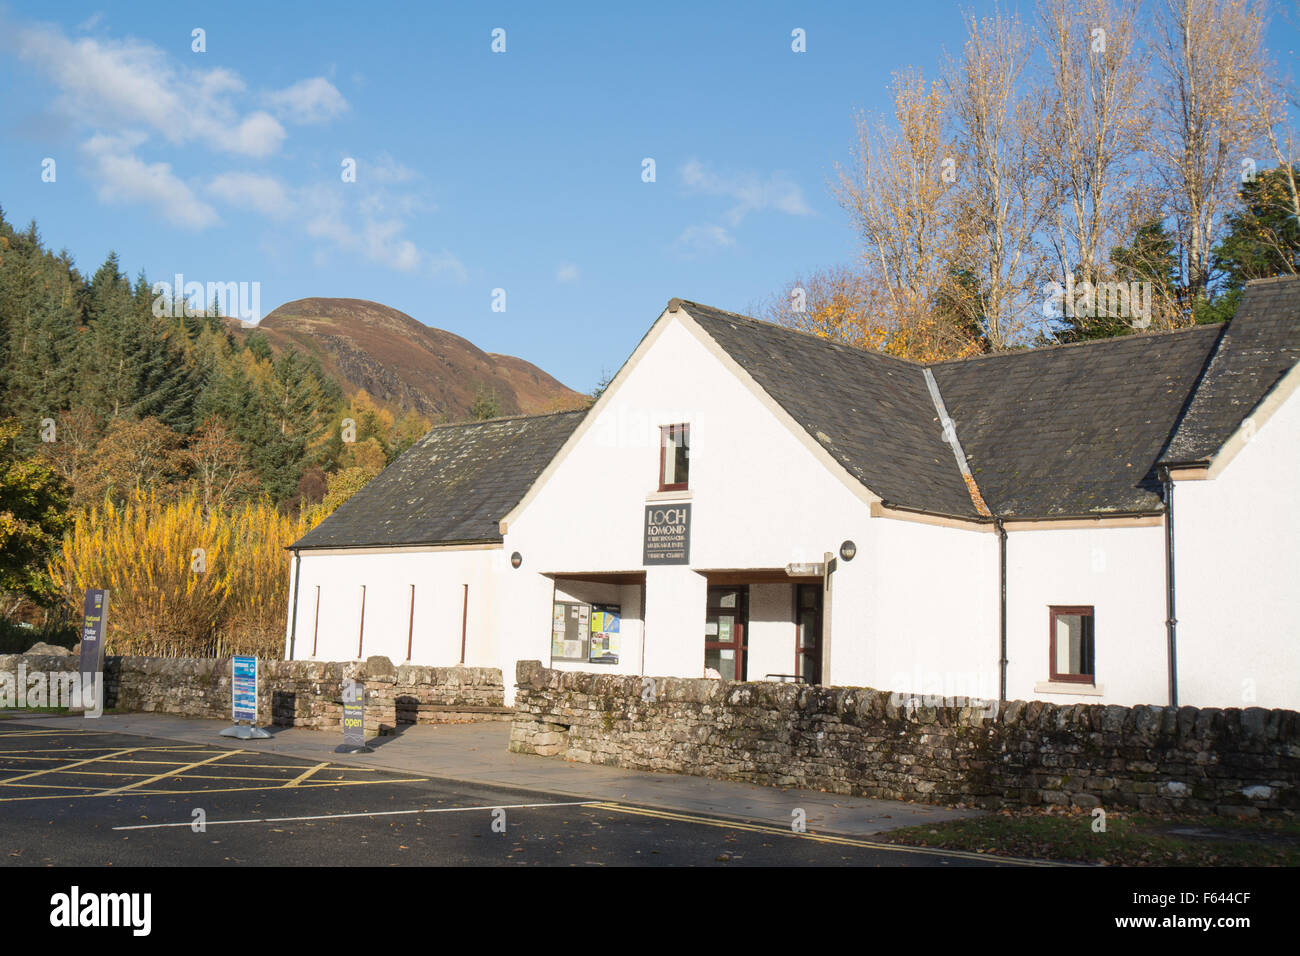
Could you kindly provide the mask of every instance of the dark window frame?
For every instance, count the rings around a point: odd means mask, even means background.
[[[1096,647],[1095,606],[1067,605],[1049,606],[1049,673],[1051,682],[1074,683],[1096,686]],[[1087,616],[1091,621],[1090,673],[1084,674],[1058,673],[1056,669],[1057,654],[1056,639],[1056,618],[1065,615]]]
[[[748,659],[749,585],[709,586],[706,591],[706,630],[709,617],[726,614],[734,619],[732,639],[728,641],[711,640],[706,632],[704,648],[706,655],[708,650],[734,650],[736,654],[733,674],[721,674],[722,680],[745,681],[747,677]],[[723,594],[735,591],[736,599],[734,606],[725,606],[722,602]]]
[[[659,426],[661,432],[658,483],[658,492],[689,490],[690,430],[689,422],[679,424]],[[678,483],[665,483],[665,475],[666,457],[669,439],[675,433],[680,433],[684,439],[681,444],[687,451],[687,481]]]
[[[792,587],[793,619],[795,623],[795,652],[794,675],[805,683],[815,685],[823,683],[824,677],[823,671],[824,597],[824,584],[820,582],[796,582]],[[804,649],[800,642],[800,629],[801,614],[802,610],[814,610],[817,632],[811,650],[807,655],[815,660],[816,674],[813,680],[811,675],[803,673],[802,662],[805,655]],[[811,607],[804,607],[801,600],[805,589],[817,588],[817,598]]]

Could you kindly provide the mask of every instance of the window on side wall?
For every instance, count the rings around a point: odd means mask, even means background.
[[[689,425],[685,424],[661,426],[661,444],[659,484],[658,491],[688,490],[689,456]]]
[[[1093,606],[1051,606],[1050,611],[1050,677],[1053,681],[1095,684],[1095,649],[1094,610]]]

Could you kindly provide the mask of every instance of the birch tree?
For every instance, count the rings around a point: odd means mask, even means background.
[[[1043,220],[1046,203],[1041,154],[1035,147],[1035,128],[1045,115],[1046,99],[1038,89],[1022,83],[1031,52],[1027,33],[1018,19],[999,13],[985,19],[967,17],[967,37],[960,58],[948,64],[945,83],[956,126],[959,187],[955,192],[956,270],[969,279],[956,290],[969,290],[957,300],[970,317],[979,316],[990,349],[1002,350],[1019,341],[1037,323],[1041,254],[1035,236]]]
[[[892,82],[893,124],[859,115],[854,162],[848,169],[838,167],[837,199],[849,213],[863,241],[862,270],[867,285],[875,291],[880,319],[891,331],[886,347],[913,358],[950,357],[978,350],[961,328],[950,326],[937,317],[936,305],[953,279],[955,244],[951,195],[958,177],[956,151],[949,127],[949,103],[940,83],[926,80],[917,70],[905,70],[895,75]]]
[[[1276,64],[1270,60],[1257,72],[1249,89],[1251,104],[1258,117],[1264,145],[1284,188],[1284,203],[1278,209],[1300,222],[1300,186],[1296,168],[1300,161],[1300,137],[1290,119],[1293,111],[1300,112],[1300,86],[1293,76],[1281,76]],[[1295,28],[1300,28],[1300,2],[1296,2],[1290,18]]]
[[[1157,22],[1156,60],[1161,80],[1153,150],[1178,239],[1184,308],[1189,310],[1208,293],[1211,281],[1211,252],[1222,233],[1226,212],[1232,205],[1242,176],[1253,174],[1252,164],[1261,133],[1261,121],[1253,95],[1260,87],[1260,71],[1264,61],[1262,8],[1256,0],[1167,0]]]
[[[1143,173],[1144,146],[1150,129],[1150,92],[1145,83],[1149,58],[1138,43],[1139,0],[1042,0],[1038,11],[1040,27],[1037,39],[1044,60],[1040,78],[1049,105],[1037,137],[1049,202],[1046,227],[1056,281],[1066,284],[1072,275],[1076,283],[1099,283],[1108,277],[1108,251],[1125,240],[1143,223],[1155,217],[1154,202]]]

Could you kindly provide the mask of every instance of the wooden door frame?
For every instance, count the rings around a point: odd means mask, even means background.
[[[817,665],[817,683],[822,683],[824,679],[825,589],[822,582],[819,580],[815,582],[799,582],[792,585],[791,592],[795,638],[794,656],[795,660],[794,675],[806,679],[800,670],[803,653],[799,638],[800,612],[802,610],[800,602],[800,589],[806,587],[817,588],[817,635],[815,645],[815,654]]]
[[[723,679],[742,681],[747,677],[747,636],[749,613],[749,584],[737,584],[735,585],[714,585],[706,587],[706,598],[705,621],[706,625],[714,612],[731,613],[736,619],[734,639],[730,642],[712,641],[705,634],[705,651],[712,649],[734,649],[736,653],[735,675],[723,675]],[[737,608],[726,608],[710,600],[709,594],[714,591],[738,591]]]

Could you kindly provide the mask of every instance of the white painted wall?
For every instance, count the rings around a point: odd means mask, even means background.
[[[837,641],[837,681],[908,693],[996,698],[998,694],[998,555],[996,534],[887,518],[876,518],[865,554],[849,566],[869,583],[869,605],[859,610],[841,612],[845,580],[835,581],[836,626],[868,634],[853,640],[845,652]],[[843,660],[843,654],[852,654],[852,663]]]
[[[699,569],[783,568],[789,563],[822,561],[824,552],[836,553],[846,537],[865,542],[871,522],[866,501],[832,474],[798,438],[678,320],[669,319],[651,350],[609,394],[602,411],[507,530],[504,552],[520,551],[525,563],[512,581],[504,606],[503,641],[518,657],[549,659],[550,590],[528,583],[531,576],[641,570],[644,508],[657,499],[660,425],[691,424],[690,493],[692,533],[690,567],[652,567],[647,570],[644,674],[695,677],[703,675],[706,580]],[[795,637],[788,584],[751,588],[750,677],[792,671]],[[641,659],[625,654],[617,672],[641,673]],[[861,613],[861,603],[845,599],[845,613]],[[849,588],[857,575],[845,573]]]
[[[297,659],[344,661],[358,659],[358,634],[361,616],[361,587],[365,584],[365,625],[360,658],[383,654],[397,664],[407,661],[408,630],[411,635],[411,663],[446,666],[460,660],[464,585],[469,584],[466,661],[469,666],[496,666],[496,593],[494,567],[504,562],[499,549],[353,553],[302,552],[298,589],[297,626],[292,655]],[[415,585],[414,623],[411,629],[411,584]],[[286,634],[286,657],[291,653],[288,644],[292,620]],[[291,580],[290,619],[293,613]],[[313,656],[313,629],[316,636]]]
[[[1220,474],[1212,480],[1177,481],[1174,494],[1178,636],[1179,703],[1226,707],[1257,706],[1300,710],[1300,502],[1300,392],[1294,392],[1262,425]]]
[[[1060,530],[1022,530],[1008,533],[1008,698],[1063,703],[1096,703],[1129,705],[1167,703],[1167,683],[1163,530],[1161,526]],[[1035,690],[1040,684],[1049,683],[1049,608],[1053,605],[1089,605],[1094,607],[1096,681],[1103,696],[1076,692]],[[996,642],[996,620],[991,633]]]

